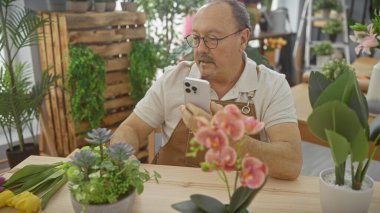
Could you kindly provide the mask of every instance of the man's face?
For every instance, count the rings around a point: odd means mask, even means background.
[[[228,77],[232,70],[242,59],[242,51],[244,51],[245,45],[242,41],[241,35],[238,28],[232,13],[232,10],[228,4],[221,3],[221,4],[208,5],[200,9],[194,17],[192,34],[199,37],[214,38],[222,38],[228,35],[232,34],[234,35],[229,36],[222,40],[219,40],[216,48],[212,49],[207,47],[201,38],[198,48],[194,48],[194,59],[201,73],[203,78],[208,80]]]

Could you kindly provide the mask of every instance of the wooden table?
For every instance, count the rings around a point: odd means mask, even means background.
[[[216,198],[225,203],[228,202],[227,193],[224,186],[216,173],[209,173],[203,172],[198,168],[164,166],[147,164],[141,166],[149,171],[155,170],[161,174],[162,178],[158,185],[154,181],[146,182],[143,194],[137,197],[132,212],[137,213],[163,212],[167,213],[175,211],[171,208],[171,204],[189,199],[190,195],[196,193],[208,195]],[[250,207],[251,212],[259,213],[282,212],[300,213],[309,212],[321,212],[319,193],[319,178],[310,176],[301,176],[295,181],[287,181],[275,179],[270,179],[262,190],[255,198]],[[72,213],[73,211],[70,201],[68,188],[66,184],[52,197],[44,211],[53,213],[62,212]],[[63,158],[40,156],[31,156],[15,168],[20,168],[25,165],[30,164],[39,164],[56,162],[68,159]],[[375,189],[369,212],[380,213],[380,182],[375,182]],[[17,211],[8,207],[0,210],[11,213]],[[11,175],[8,172],[7,176]]]
[[[296,111],[298,120],[298,123],[301,135],[302,140],[310,142],[316,144],[320,145],[327,146],[326,142],[318,138],[311,133],[307,126],[307,119],[313,110],[309,101],[309,93],[308,84],[306,83],[301,83],[291,88],[292,93],[295,104]],[[375,155],[374,159],[380,161],[380,149],[378,148]],[[373,119],[375,115],[371,114],[369,120]],[[373,149],[373,143],[370,143],[370,149]]]

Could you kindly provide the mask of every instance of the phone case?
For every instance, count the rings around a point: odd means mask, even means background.
[[[210,95],[210,86],[208,81],[202,79],[198,79],[189,77],[186,77],[184,81],[184,83],[185,103],[191,103],[203,109],[207,112],[210,112],[210,104],[211,100]]]

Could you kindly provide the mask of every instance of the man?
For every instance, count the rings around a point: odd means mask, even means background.
[[[260,159],[268,164],[270,176],[278,178],[292,180],[298,178],[302,165],[301,141],[290,88],[283,75],[277,73],[261,65],[257,67],[255,62],[247,58],[244,52],[250,35],[249,16],[242,4],[234,0],[222,0],[209,3],[200,8],[194,17],[192,34],[186,38],[189,45],[194,48],[195,65],[189,62],[181,62],[172,70],[165,73],[149,90],[146,95],[136,106],[133,113],[126,119],[114,133],[111,143],[122,141],[132,144],[137,151],[138,149],[139,141],[144,141],[154,128],[161,127],[163,139],[162,147],[155,159],[156,163],[183,166],[195,166],[202,158],[195,161],[185,156],[192,135],[190,133],[196,129],[196,116],[212,117],[206,112],[192,104],[183,105],[184,101],[183,81],[186,76],[205,79],[210,83],[211,88],[210,95],[213,100],[222,101],[234,101],[245,112],[255,116],[259,120],[265,122],[265,131],[260,132],[260,140],[252,138],[243,148],[243,153],[248,153]],[[214,113],[222,107],[212,102],[210,110]]]

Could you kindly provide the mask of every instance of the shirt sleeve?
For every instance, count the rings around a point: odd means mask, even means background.
[[[272,85],[277,85],[271,92],[270,97],[271,97],[268,101],[265,113],[264,120],[266,128],[270,127],[277,124],[289,122],[293,122],[297,123],[297,117],[293,99],[290,87],[284,77],[276,79],[278,80]]]

